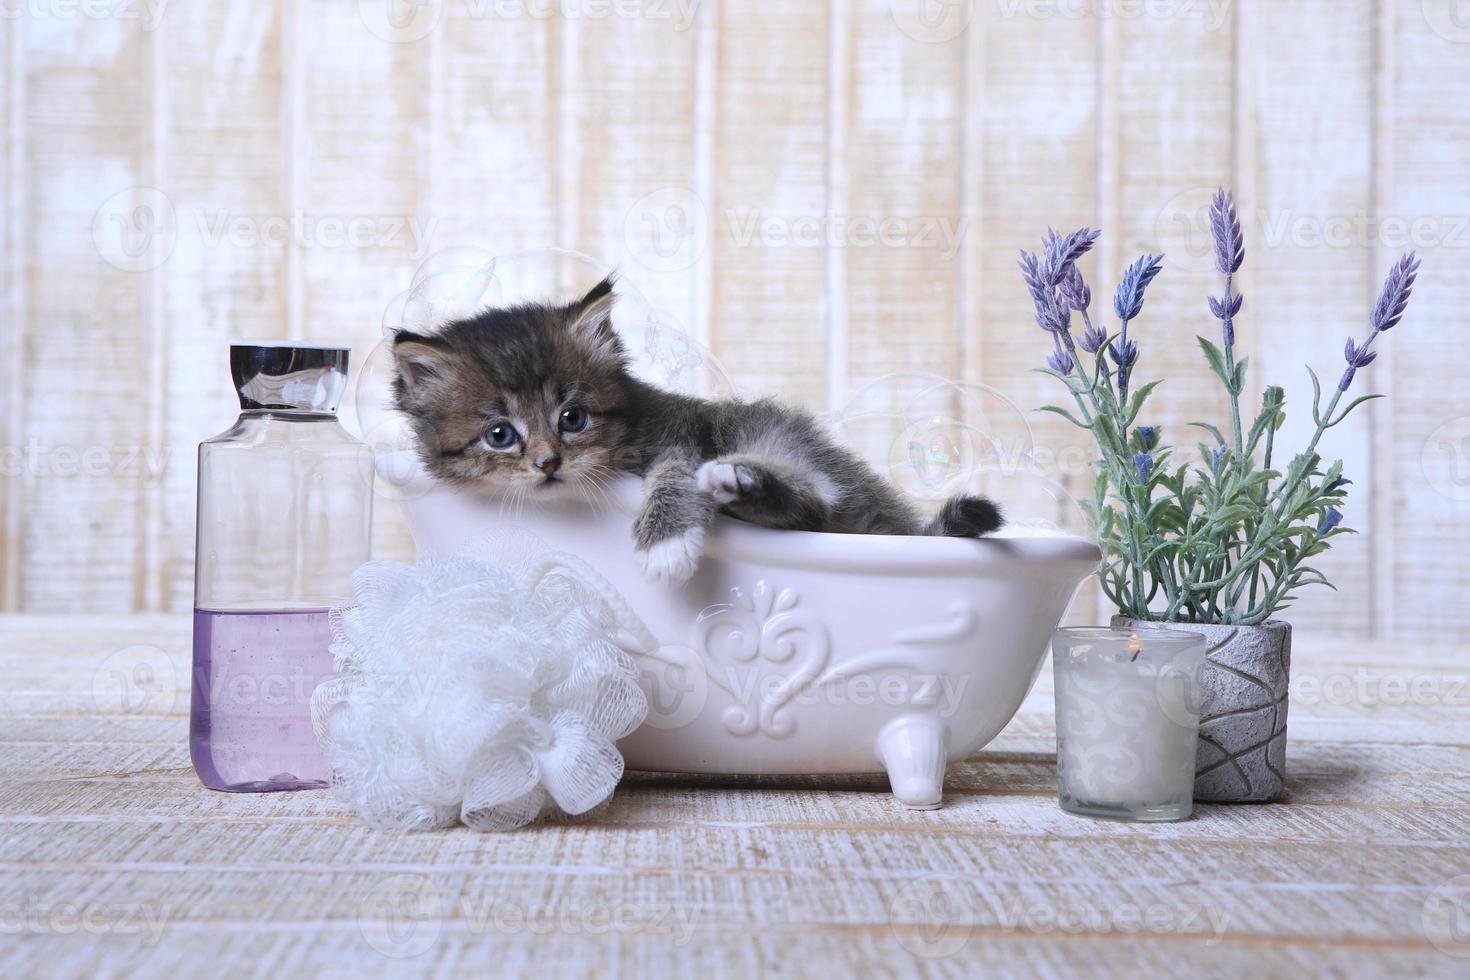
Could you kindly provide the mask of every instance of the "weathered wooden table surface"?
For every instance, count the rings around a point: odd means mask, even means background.
[[[1067,816],[1055,804],[1050,672],[989,750],[952,772],[942,811],[906,813],[891,801],[882,778],[743,780],[633,775],[596,819],[491,837],[464,831],[403,835],[367,830],[323,792],[235,796],[202,790],[189,767],[186,744],[188,621],[183,618],[0,617],[0,754],[0,976],[301,970],[338,975],[460,970],[653,976],[715,972],[1015,974],[1142,971],[1212,975],[1381,974],[1470,975],[1470,668],[1465,649],[1296,643],[1290,728],[1290,802],[1267,806],[1198,808],[1195,819],[1174,825],[1120,825]]]

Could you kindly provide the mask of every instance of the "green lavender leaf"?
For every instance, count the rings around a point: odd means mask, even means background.
[[[1197,340],[1205,355],[1211,369],[1228,390],[1233,391],[1233,382],[1227,367],[1225,357],[1220,348],[1211,341],[1202,336],[1197,336]]]
[[[1386,397],[1380,394],[1367,394],[1359,397],[1350,402],[1347,406],[1340,411],[1334,419],[1328,421],[1325,427],[1330,428],[1340,424],[1348,415],[1354,409],[1359,405],[1365,402]]]
[[[1044,405],[1039,410],[1045,412],[1056,414],[1061,416],[1074,425],[1081,429],[1092,430],[1092,425],[1084,422],[1062,407],[1055,405]]]

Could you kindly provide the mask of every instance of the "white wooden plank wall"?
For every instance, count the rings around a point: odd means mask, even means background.
[[[350,339],[360,362],[379,336],[381,310],[430,251],[470,243],[503,253],[546,243],[571,247],[617,264],[715,352],[744,394],[775,393],[820,410],[840,408],[860,386],[893,373],[922,371],[996,387],[1028,410],[1053,397],[1049,379],[1029,372],[1047,352],[1014,271],[1014,255],[1049,225],[1103,224],[1108,236],[1087,264],[1099,313],[1109,310],[1114,277],[1143,250],[1169,254],[1138,327],[1145,374],[1166,373],[1151,419],[1190,443],[1189,420],[1221,417],[1225,403],[1204,372],[1192,335],[1215,330],[1203,298],[1215,285],[1203,208],[1217,183],[1236,187],[1248,245],[1240,339],[1252,358],[1251,408],[1267,382],[1288,387],[1288,448],[1307,432],[1304,362],[1335,379],[1345,336],[1360,336],[1382,274],[1401,250],[1417,247],[1425,261],[1415,306],[1358,385],[1391,394],[1326,440],[1355,483],[1347,520],[1361,531],[1323,562],[1342,592],[1308,594],[1291,615],[1300,626],[1362,638],[1470,640],[1465,526],[1470,515],[1470,396],[1459,382],[1470,292],[1470,31],[1453,0],[1331,2],[1063,0],[842,0],[787,5],[746,0],[340,3],[327,0],[97,5],[35,0],[0,18],[4,275],[0,328],[0,610],[113,612],[186,608],[191,592],[194,445],[233,417],[223,346],[231,338]],[[1036,438],[1067,462],[1050,475],[1081,494],[1086,442],[1056,418],[1033,417]],[[411,543],[386,503],[376,532],[385,554],[407,557]],[[1092,593],[1073,615],[1091,620],[1102,608]],[[868,230],[886,223],[889,244],[873,243]]]

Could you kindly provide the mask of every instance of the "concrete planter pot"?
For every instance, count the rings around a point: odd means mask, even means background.
[[[1195,799],[1202,802],[1266,802],[1280,797],[1284,791],[1291,625],[1274,620],[1260,626],[1239,626],[1152,622],[1114,616],[1112,626],[1139,630],[1164,627],[1204,634],[1208,646],[1203,679],[1201,722],[1196,768]]]

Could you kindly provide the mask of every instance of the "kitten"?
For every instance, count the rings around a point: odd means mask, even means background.
[[[681,583],[692,575],[704,550],[706,530],[718,511],[770,528],[873,534],[979,536],[1002,526],[999,508],[983,497],[954,496],[927,522],[901,494],[850,451],[837,444],[810,415],[771,401],[705,400],[659,390],[629,374],[625,349],[612,326],[613,282],[611,275],[568,306],[533,304],[488,310],[427,335],[400,332],[394,340],[396,405],[409,417],[428,470],[446,483],[534,497],[563,492],[584,482],[595,487],[620,470],[643,476],[645,499],[633,529],[640,564],[651,578]]]

